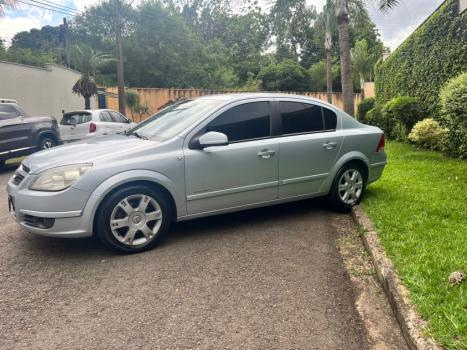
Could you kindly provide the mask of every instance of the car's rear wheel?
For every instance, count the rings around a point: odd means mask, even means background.
[[[366,185],[366,177],[362,168],[357,164],[350,163],[340,169],[335,178],[330,192],[328,197],[330,203],[333,208],[344,213],[350,211],[353,206],[359,204],[363,196]]]
[[[0,169],[3,169],[5,167],[6,161],[7,160],[1,160],[0,158]]]
[[[140,185],[135,185],[118,190],[105,199],[100,208],[97,214],[96,228],[97,230],[96,234],[105,245],[114,250],[125,253],[135,253],[144,251],[152,248],[160,242],[169,229],[171,222],[171,208],[169,202],[164,194],[154,189]]]
[[[39,142],[38,148],[39,150],[43,150],[51,148],[56,146],[57,145],[56,141],[53,137],[49,136],[42,136]]]

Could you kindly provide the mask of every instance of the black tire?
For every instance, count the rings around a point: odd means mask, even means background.
[[[343,166],[338,172],[335,177],[330,191],[328,195],[328,202],[331,208],[339,212],[343,212],[347,213],[351,211],[352,207],[359,204],[363,197],[366,187],[367,180],[365,170],[358,164],[354,163],[350,163]],[[351,196],[352,200],[348,199],[347,201],[344,201],[340,193],[345,194],[345,190],[339,192],[339,186],[345,184],[344,174],[352,174],[352,170],[354,172],[358,172],[361,178],[361,190],[357,196],[358,191],[355,191],[356,199]],[[360,186],[358,185],[354,185],[354,188]]]
[[[1,160],[0,158],[0,170],[5,168],[6,166],[6,160]]]
[[[56,146],[57,144],[56,140],[52,137],[47,135],[46,136],[42,136],[39,141],[38,148],[39,151],[51,148]]]
[[[153,248],[163,240],[169,230],[171,224],[173,211],[170,202],[162,192],[147,186],[141,185],[130,185],[117,190],[110,194],[101,204],[96,214],[95,225],[95,234],[105,246],[120,253],[139,253]],[[133,196],[137,197],[141,195],[147,196],[154,200],[157,204],[162,214],[161,222],[157,232],[149,241],[142,231],[138,231],[134,234],[135,240],[143,240],[148,240],[142,244],[124,243],[117,239],[112,230],[110,222],[113,214],[116,215],[121,208],[121,204],[123,200]],[[123,240],[128,231],[125,232],[126,227],[122,227],[120,231],[115,234]],[[151,221],[147,220],[148,223],[154,223],[153,228],[157,226],[158,220]],[[131,216],[137,212],[128,215],[124,213],[128,218],[121,219],[131,221]],[[131,204],[134,210],[134,205],[138,206],[140,205],[139,204]],[[130,230],[130,226],[127,226],[128,230]],[[151,210],[152,204],[149,205]],[[146,216],[144,220],[146,223]]]

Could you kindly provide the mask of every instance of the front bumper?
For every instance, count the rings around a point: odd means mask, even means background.
[[[91,236],[93,234],[89,230],[89,219],[83,215],[85,206],[91,194],[71,187],[63,191],[57,192],[48,192],[32,191],[28,189],[29,185],[34,179],[36,175],[29,175],[20,167],[15,174],[10,180],[7,185],[10,213],[17,223],[29,232],[40,235],[58,237],[67,237],[71,238]],[[18,174],[23,178],[19,183],[13,179]]]

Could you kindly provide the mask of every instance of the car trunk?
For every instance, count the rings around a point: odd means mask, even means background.
[[[69,142],[75,140],[79,140],[85,138],[89,134],[89,130],[90,124],[92,120],[92,114],[89,112],[81,111],[79,112],[75,112],[65,113],[60,123],[60,131],[61,137],[64,142]]]

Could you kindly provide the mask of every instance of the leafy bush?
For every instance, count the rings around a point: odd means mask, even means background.
[[[381,105],[377,104],[373,107],[373,108],[368,111],[366,115],[366,123],[371,125],[376,126],[385,131],[386,136],[389,137],[390,135],[390,130],[388,127],[388,123],[386,118],[384,114],[383,113],[383,109]]]
[[[423,104],[429,115],[437,118],[439,111],[439,92],[441,87],[451,78],[467,70],[467,51],[465,45],[467,34],[467,10],[459,15],[459,0],[449,0],[444,3],[410,36],[395,50],[387,60],[377,66],[375,71],[376,93],[378,103],[383,104],[398,95],[409,95],[417,97]]]
[[[262,89],[269,91],[306,91],[309,86],[309,78],[307,70],[293,60],[288,59],[278,63],[273,63],[262,68],[258,77],[262,82]]]
[[[360,104],[358,105],[357,116],[359,121],[365,123],[366,123],[366,116],[368,112],[369,111],[374,108],[375,104],[375,98],[371,97],[370,98],[366,98],[362,100]]]
[[[429,149],[436,150],[444,150],[444,144],[448,129],[441,127],[438,122],[431,118],[427,118],[423,120],[418,122],[413,128],[408,137],[408,139],[418,145]]]
[[[383,106],[383,113],[389,125],[388,129],[397,130],[397,134],[393,132],[389,136],[396,136],[400,139],[404,139],[406,135],[413,127],[417,122],[423,119],[423,109],[416,98],[408,96],[397,96]]]
[[[441,116],[440,120],[442,125],[446,126],[449,130],[447,137],[447,141],[448,151],[453,154],[462,158],[467,158],[467,73],[463,73],[457,77],[450,80],[440,91]]]

